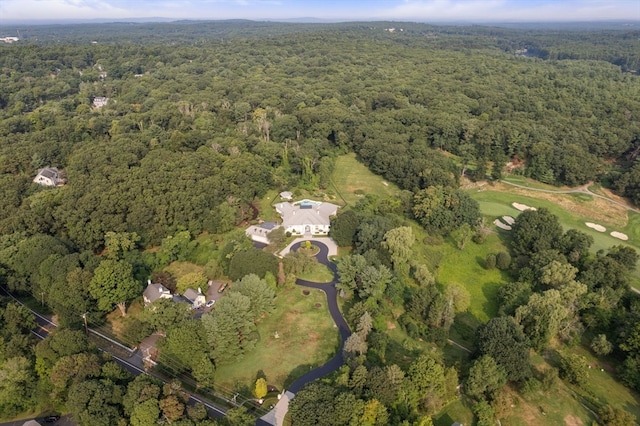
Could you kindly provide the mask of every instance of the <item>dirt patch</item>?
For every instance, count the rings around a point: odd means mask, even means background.
[[[386,325],[388,330],[392,330],[396,328],[396,326],[393,322],[389,321],[387,321]]]
[[[581,419],[575,416],[569,415],[568,415],[564,417],[564,419],[565,425],[570,426],[579,426],[583,425],[583,423]]]

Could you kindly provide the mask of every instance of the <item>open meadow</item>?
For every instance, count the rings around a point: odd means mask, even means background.
[[[355,153],[351,153],[337,157],[335,167],[332,179],[337,191],[348,204],[353,205],[365,194],[372,194],[384,198],[397,195],[400,191],[396,185],[386,181],[381,177],[373,173],[364,165],[357,160]]]
[[[242,358],[231,363],[218,366],[216,371],[215,382],[227,388],[238,389],[251,388],[260,373],[264,374],[268,383],[281,390],[292,383],[296,379],[311,369],[321,365],[334,355],[339,344],[339,334],[328,311],[325,294],[318,290],[296,287],[279,292],[276,301],[276,310],[258,323],[259,341],[254,349]],[[309,291],[307,296],[303,291]]]

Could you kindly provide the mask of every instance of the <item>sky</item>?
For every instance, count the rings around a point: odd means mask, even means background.
[[[0,23],[8,21],[90,19],[110,20],[137,18],[206,19],[232,19],[279,20],[301,18],[315,18],[335,21],[354,20],[398,20],[424,22],[453,21],[483,22],[490,21],[522,21],[526,22],[557,21],[640,20],[640,0],[0,0]]]

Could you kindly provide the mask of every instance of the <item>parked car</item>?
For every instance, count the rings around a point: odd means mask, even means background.
[[[227,288],[228,284],[229,283],[222,283],[219,287],[217,291],[219,292],[217,293],[222,293]]]
[[[60,418],[60,416],[58,415],[53,415],[45,418],[44,421],[45,423],[50,424],[56,423]]]
[[[206,302],[205,306],[208,308],[212,307],[215,303],[215,300],[210,300]]]

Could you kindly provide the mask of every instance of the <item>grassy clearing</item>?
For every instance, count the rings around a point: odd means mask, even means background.
[[[565,350],[584,356],[587,360],[588,364],[592,367],[589,371],[589,377],[585,385],[581,388],[571,385],[570,388],[577,394],[595,408],[606,404],[610,404],[633,414],[638,419],[640,419],[640,395],[618,382],[615,372],[615,361],[608,362],[596,357],[587,349],[583,346],[576,346]],[[549,362],[554,363],[554,357],[549,356]]]
[[[509,280],[508,274],[496,269],[488,270],[483,267],[487,253],[496,253],[507,250],[499,236],[491,233],[484,244],[480,245],[470,242],[465,246],[464,250],[460,250],[451,243],[447,242],[437,246],[424,246],[428,258],[439,258],[439,266],[436,274],[438,282],[443,284],[456,283],[465,287],[471,296],[471,305],[469,309],[470,314],[479,321],[484,322],[497,315],[498,308],[497,301],[497,292],[501,285]]]
[[[274,222],[279,221],[280,218],[272,204],[278,203],[280,200],[279,196],[279,192],[275,190],[270,190],[259,201],[256,206],[259,211],[259,218],[265,221]]]
[[[432,417],[434,426],[451,426],[454,422],[458,422],[464,425],[474,425],[474,417],[471,409],[471,405],[467,400],[459,399],[445,406],[439,413]]]
[[[372,173],[367,167],[358,161],[354,153],[350,153],[337,158],[335,167],[332,178],[335,185],[348,204],[354,205],[365,194],[373,194],[383,198],[391,197],[399,194],[399,189],[393,183],[387,182],[381,177]]]
[[[203,271],[203,267],[194,263],[190,262],[181,262],[175,261],[168,266],[164,268],[165,271],[170,273],[173,277],[177,279],[189,273],[197,273]]]
[[[217,383],[228,388],[240,389],[253,386],[259,370],[266,375],[268,383],[282,389],[306,372],[322,364],[335,354],[339,343],[339,335],[326,307],[326,297],[322,291],[310,289],[310,295],[304,295],[300,286],[278,292],[275,311],[258,324],[260,339],[255,349],[243,358],[217,368],[215,379]],[[274,337],[277,330],[279,338]]]
[[[301,279],[313,282],[320,283],[330,283],[333,279],[333,274],[329,268],[322,264],[319,263],[314,265],[313,269],[308,273],[298,275],[297,277]]]

